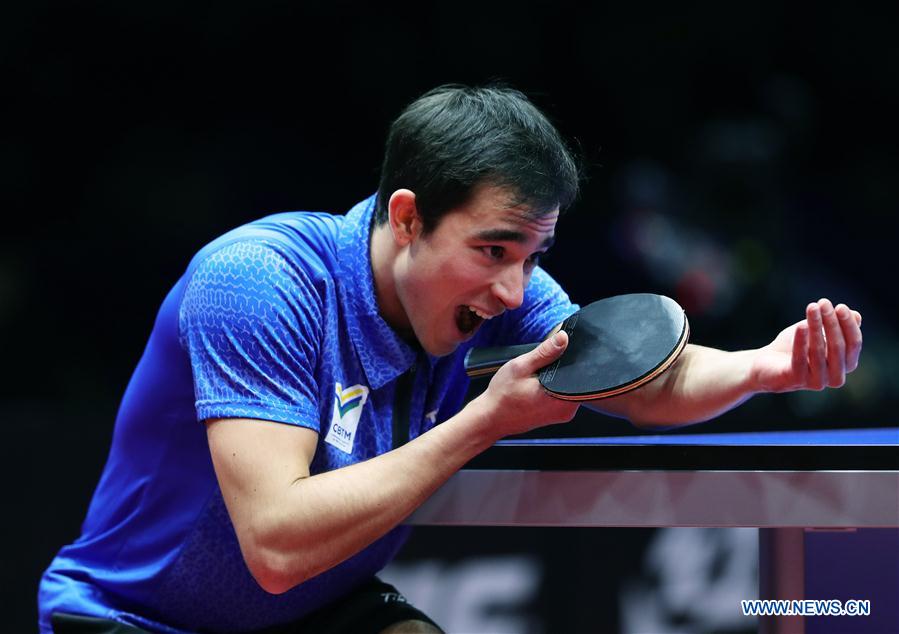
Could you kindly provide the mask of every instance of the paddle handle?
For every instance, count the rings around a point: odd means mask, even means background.
[[[508,346],[473,348],[466,353],[464,364],[466,372],[469,377],[483,376],[495,373],[506,362],[516,357],[531,351],[541,344],[537,343],[523,344]]]

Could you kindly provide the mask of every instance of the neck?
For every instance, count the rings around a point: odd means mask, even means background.
[[[378,226],[374,226],[371,233],[370,248],[370,255],[375,292],[380,315],[387,323],[403,337],[412,334],[411,327],[397,292],[396,281],[396,266],[398,253],[387,223]]]

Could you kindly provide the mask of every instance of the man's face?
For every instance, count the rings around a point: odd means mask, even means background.
[[[505,190],[494,187],[481,187],[467,204],[446,215],[432,233],[426,236],[418,235],[410,244],[401,265],[397,270],[397,293],[410,326],[422,347],[431,354],[439,356],[451,353],[462,342],[472,337],[484,321],[521,305],[525,288],[540,255],[552,245],[558,209],[536,219],[527,217],[523,209],[510,207],[510,197]]]

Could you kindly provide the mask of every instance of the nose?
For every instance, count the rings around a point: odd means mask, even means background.
[[[523,269],[517,266],[509,266],[504,269],[500,277],[495,280],[492,286],[492,291],[495,297],[502,303],[506,310],[513,310],[519,307],[523,302],[523,298],[525,282],[525,275]]]

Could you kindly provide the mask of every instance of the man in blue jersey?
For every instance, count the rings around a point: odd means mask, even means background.
[[[520,93],[509,89],[448,86],[432,91],[410,105],[391,126],[378,192],[342,216],[305,212],[277,214],[234,230],[201,249],[163,302],[146,348],[122,401],[108,460],[79,537],[59,552],[42,579],[39,596],[41,632],[440,632],[438,626],[375,576],[402,545],[408,530],[399,523],[467,461],[503,436],[571,419],[578,405],[546,396],[534,377],[535,370],[556,358],[568,344],[564,332],[547,337],[576,307],[537,262],[551,245],[559,213],[575,199],[578,169],[555,129]],[[806,307],[806,317],[759,350],[731,353],[690,345],[667,374],[636,391],[590,405],[643,426],[673,426],[709,419],[759,392],[838,387],[857,364],[861,347],[860,314],[822,299]],[[504,365],[481,395],[462,407],[467,384],[461,361],[470,346],[512,344],[549,337],[537,349]]]

